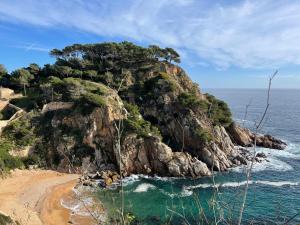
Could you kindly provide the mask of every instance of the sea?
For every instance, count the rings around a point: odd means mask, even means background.
[[[216,172],[214,176],[196,179],[155,177],[133,175],[125,179],[123,195],[125,204],[124,215],[133,215],[138,224],[223,224],[236,224],[245,190],[246,179],[245,166],[241,166],[226,172]],[[279,150],[258,148],[256,152],[263,152],[268,156],[267,161],[255,164],[251,175],[244,213],[243,212],[242,224],[300,224],[300,94],[300,90],[272,89],[270,96],[270,106],[261,133],[272,135],[285,141],[289,144],[285,150]],[[234,120],[246,127],[253,129],[255,122],[259,120],[265,108],[267,99],[267,90],[263,89],[208,89],[201,92],[212,94],[228,103],[233,115]],[[98,189],[97,196],[108,210],[111,217],[115,216],[120,208],[122,195],[120,186],[109,190]]]

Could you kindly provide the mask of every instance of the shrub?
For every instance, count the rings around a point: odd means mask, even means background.
[[[103,85],[88,81],[82,80],[78,78],[72,78],[72,77],[61,79],[52,77],[46,81],[43,85],[44,89],[49,89],[48,84],[53,87],[54,91],[54,95],[58,96],[59,94],[63,94],[63,100],[68,101],[77,101],[81,103],[85,102],[91,104],[95,106],[102,106],[106,104],[105,100],[102,96],[108,92],[108,88]]]
[[[232,123],[232,119],[231,117],[232,115],[230,110],[228,106],[224,101],[216,99],[214,96],[207,94],[206,93],[206,97],[210,104],[210,109],[208,113],[209,117],[213,120],[214,125],[221,125],[227,127]]]
[[[0,213],[0,225],[8,225],[13,223],[13,220],[8,216],[4,215]]]
[[[212,135],[207,131],[202,128],[197,128],[195,132],[198,138],[200,139],[202,143],[207,143],[211,141],[212,139]]]
[[[89,93],[87,93],[83,95],[83,101],[86,101],[91,104],[95,106],[100,107],[106,105],[106,103],[105,99],[101,96],[97,94]]]
[[[64,82],[58,77],[52,76],[50,76],[47,81],[48,82],[52,85],[54,86],[63,85]]]
[[[133,104],[126,103],[125,106],[129,114],[127,118],[124,123],[125,125],[125,130],[129,132],[132,132],[137,133],[138,136],[145,137],[152,136],[152,135],[156,136],[161,137],[160,131],[159,131],[157,127],[150,125],[152,124],[148,121],[144,120],[140,113],[138,107],[135,105],[131,105]]]
[[[28,96],[20,98],[12,99],[10,102],[14,105],[27,111],[29,111],[33,109],[34,109],[37,104],[37,99],[32,98]]]
[[[35,142],[36,138],[34,131],[34,127],[31,126],[30,119],[26,117],[23,117],[18,120],[11,122],[8,126],[4,128],[3,133],[3,137],[20,147],[25,146],[29,146],[33,144]]]
[[[31,165],[36,165],[40,164],[40,159],[38,155],[31,155],[27,157],[21,159],[25,167],[27,168]]]
[[[170,75],[164,72],[160,72],[158,75],[146,81],[145,81],[144,85],[144,89],[145,93],[148,93],[152,91],[155,87],[162,88],[163,88],[163,86],[159,87],[159,81],[163,80],[164,81],[168,89],[165,91],[174,91],[176,88],[176,83],[171,79]]]
[[[17,157],[11,156],[9,153],[9,151],[13,150],[14,146],[15,147],[9,140],[2,138],[0,140],[0,171],[8,172],[7,171],[11,170],[9,169],[22,168],[24,165],[21,159]]]
[[[193,109],[198,107],[206,111],[208,110],[208,104],[205,100],[201,100],[193,93],[184,92],[178,96],[178,99],[179,103],[185,107]]]

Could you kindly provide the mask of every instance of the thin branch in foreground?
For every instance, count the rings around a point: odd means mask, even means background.
[[[167,210],[182,218],[185,222],[186,224],[190,225],[190,224],[186,218],[185,217],[185,216],[171,209],[170,210],[167,206]]]
[[[267,100],[265,108],[263,113],[259,122],[255,124],[254,142],[252,160],[251,158],[250,168],[247,170],[246,175],[246,182],[242,204],[239,214],[238,221],[237,225],[241,225],[243,216],[243,214],[245,207],[245,203],[246,203],[249,186],[249,183],[253,166],[254,165],[256,153],[257,137],[258,130],[262,128],[263,127],[261,127],[264,121],[268,110],[270,105],[270,94],[272,82],[274,78],[278,72],[278,70],[276,70],[273,75],[269,78],[268,90],[267,95]]]
[[[244,127],[245,122],[247,118],[248,112],[248,110],[252,103],[252,98],[248,101],[250,102],[246,105],[245,112],[242,125]]]
[[[300,215],[300,211],[294,215],[287,220],[283,225],[287,225],[299,215]]]

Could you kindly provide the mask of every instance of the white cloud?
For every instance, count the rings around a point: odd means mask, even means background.
[[[29,44],[25,45],[19,45],[11,46],[15,48],[24,49],[26,51],[35,51],[46,52],[50,52],[51,49],[47,48],[34,44]]]
[[[71,28],[103,36],[131,38],[141,42],[155,43],[176,48],[187,52],[191,52],[199,57],[199,61],[203,60],[220,68],[226,69],[231,66],[246,68],[263,68],[278,67],[290,64],[300,64],[300,2],[295,0],[286,1],[282,0],[275,1],[269,0],[262,1],[256,0],[233,3],[229,1],[220,1],[224,4],[208,3],[213,1],[195,0],[114,0],[94,0],[89,1],[75,0],[71,1],[61,0],[1,0],[0,5],[0,21],[31,24],[37,26]]]

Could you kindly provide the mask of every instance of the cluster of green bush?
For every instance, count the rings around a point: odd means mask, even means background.
[[[178,96],[178,100],[181,105],[187,108],[195,109],[196,108],[200,108],[204,111],[207,112],[209,105],[207,101],[199,99],[199,97],[197,97],[195,93],[189,92],[183,92]]]
[[[34,128],[31,123],[31,117],[28,115],[12,122],[7,126],[3,130],[0,140],[0,171],[5,173],[12,169],[19,168],[23,168],[29,165],[37,164],[39,161],[38,155],[33,155],[26,157],[22,158],[13,156],[8,152],[15,150],[21,149],[27,146],[33,146],[37,139]]]
[[[230,110],[228,106],[224,101],[217,99],[212,95],[208,94],[205,94],[207,100],[203,100],[199,99],[195,93],[191,92],[182,92],[178,97],[178,102],[183,106],[187,108],[194,109],[202,109],[200,110],[206,113],[207,113],[208,117],[213,121],[213,125],[221,125],[226,127],[229,126],[232,122],[232,115]]]
[[[95,106],[102,106],[106,104],[105,99],[103,95],[107,93],[108,89],[103,84],[91,82],[89,81],[83,80],[79,78],[75,78],[71,77],[62,79],[52,76],[42,82],[41,87],[42,91],[43,89],[43,94],[48,101],[50,101],[55,98],[55,100],[71,101],[89,103]]]
[[[1,138],[0,141],[0,176],[2,171],[2,173],[5,173],[12,169],[19,168],[23,168],[24,166],[23,162],[20,158],[16,157],[13,156],[9,154],[9,151],[13,150],[14,146],[15,147],[11,141],[7,140],[8,139]]]
[[[3,129],[2,136],[3,137],[8,140],[15,145],[21,147],[29,146],[33,145],[36,139],[36,134],[35,136],[34,128],[31,123],[30,119],[26,116],[12,122],[7,126]]]
[[[167,92],[176,90],[176,84],[172,79],[169,74],[168,74],[164,72],[159,72],[158,75],[152,78],[147,80],[143,83],[139,83],[137,87],[139,90],[137,91],[146,97],[154,98],[153,97],[153,91],[156,87],[161,92]]]
[[[1,213],[0,214],[0,225],[21,225],[19,222],[15,221],[13,221],[10,217],[5,215]]]
[[[196,134],[199,139],[200,139],[201,143],[207,143],[211,141],[212,140],[212,136],[209,132],[202,128],[197,128],[195,131]]]
[[[208,94],[205,94],[206,97],[210,104],[209,108],[208,115],[213,121],[214,125],[221,125],[225,127],[228,127],[232,122],[232,115],[230,110],[228,106],[224,101],[217,99],[212,95]]]
[[[159,131],[157,127],[150,125],[152,124],[148,121],[144,120],[139,111],[139,110],[138,106],[131,104],[127,103],[126,102],[125,107],[128,113],[128,117],[127,118],[124,122],[126,132],[133,132],[137,134],[138,136],[143,137],[156,136],[161,137],[160,131]]]

